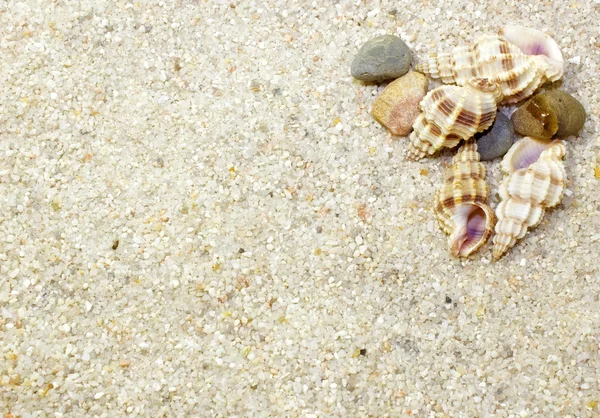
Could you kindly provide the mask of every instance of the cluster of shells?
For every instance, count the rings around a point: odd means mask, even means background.
[[[559,47],[553,39],[538,30],[510,26],[501,29],[498,35],[483,35],[470,45],[457,47],[449,52],[430,55],[417,66],[416,70],[450,85],[443,85],[429,92],[420,103],[422,112],[415,121],[410,137],[409,152],[412,158],[418,159],[429,156],[446,147],[452,148],[465,141],[456,154],[446,175],[443,186],[436,195],[434,209],[442,230],[448,234],[451,254],[457,257],[466,257],[480,248],[493,235],[493,258],[498,259],[526,234],[527,230],[539,224],[546,209],[558,204],[565,190],[566,177],[563,162],[566,147],[561,140],[543,140],[527,137],[516,142],[504,157],[500,167],[507,174],[499,189],[501,200],[494,214],[488,203],[488,187],[485,181],[486,171],[480,160],[474,135],[487,129],[493,124],[499,106],[516,103],[528,98],[545,83],[559,80],[563,75],[564,62]]]

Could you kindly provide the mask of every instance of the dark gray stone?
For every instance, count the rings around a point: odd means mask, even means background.
[[[412,60],[411,50],[399,37],[391,35],[384,35],[370,40],[361,47],[354,59],[351,65],[351,73],[354,78],[365,81],[374,81],[378,82],[397,78],[407,73],[410,68]]]
[[[478,151],[480,155],[480,159],[484,161],[492,160],[504,156],[516,140],[516,137],[513,125],[510,119],[502,113],[498,111],[495,121],[491,128],[484,132],[476,135]]]

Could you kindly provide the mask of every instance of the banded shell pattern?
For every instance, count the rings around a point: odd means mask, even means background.
[[[449,235],[449,243],[451,254],[456,257],[467,257],[481,247],[488,239],[493,231],[495,219],[494,213],[487,203],[488,187],[485,181],[486,170],[484,164],[480,163],[475,140],[470,138],[459,150],[453,159],[453,163],[446,175],[443,187],[436,193],[434,210],[442,230]]]
[[[490,127],[495,119],[497,108],[497,103],[501,100],[502,96],[497,84],[491,83],[486,79],[475,78],[468,81],[465,86],[441,86],[429,92],[420,103],[422,112],[417,118],[413,126],[414,131],[410,135],[409,153],[413,158],[417,159],[434,153],[444,147],[455,147],[461,140],[470,138],[475,134],[483,131]]]
[[[564,60],[559,47],[555,40],[547,34],[535,29],[509,25],[500,29],[499,34],[504,37],[507,41],[516,46],[525,54],[534,58],[539,68],[543,71],[545,78],[551,81],[556,81],[563,77],[564,71]]]
[[[440,79],[445,83],[454,83],[460,85],[465,85],[467,81],[474,77],[487,78],[492,82],[498,83],[504,96],[503,103],[515,103],[532,95],[546,80],[544,69],[539,69],[540,61],[532,56],[527,55],[517,46],[509,42],[503,36],[486,34],[480,37],[471,45],[461,46],[454,48],[449,52],[431,53],[427,59],[416,66],[416,70],[424,73],[435,79]]]
[[[548,142],[537,140],[530,137],[525,137],[514,144],[504,158],[501,164],[501,169],[509,175],[500,186],[499,193],[502,200],[496,210],[498,221],[495,228],[493,255],[494,259],[498,259],[520,239],[524,237],[528,229],[537,226],[541,221],[546,209],[558,205],[565,191],[566,175],[562,159],[566,153],[564,143],[559,140]]]

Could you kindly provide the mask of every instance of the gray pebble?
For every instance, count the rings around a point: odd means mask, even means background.
[[[370,40],[361,47],[354,59],[351,65],[351,73],[354,78],[365,81],[383,81],[397,78],[407,73],[410,67],[412,59],[411,52],[408,46],[398,37],[391,35],[384,35]]]
[[[479,152],[481,161],[486,161],[495,159],[504,156],[513,144],[516,138],[514,128],[510,119],[502,113],[498,111],[495,121],[491,128],[480,134],[476,135],[478,152]]]

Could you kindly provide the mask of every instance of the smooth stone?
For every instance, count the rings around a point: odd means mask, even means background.
[[[545,104],[543,99],[534,101],[532,98],[520,107],[512,114],[511,119],[513,123],[515,131],[521,135],[539,139],[550,139],[556,132],[558,128],[558,120],[555,113],[547,108],[547,105]]]
[[[365,81],[374,81],[378,82],[397,78],[407,73],[410,68],[412,57],[411,51],[404,41],[397,36],[389,35],[385,35],[371,39],[360,48],[351,65],[351,73],[354,78]]]
[[[515,111],[512,117],[515,131],[522,135],[540,139],[549,139],[554,137],[561,138],[573,135],[577,135],[582,128],[585,122],[586,114],[585,110],[579,101],[564,91],[556,90],[552,90],[537,95],[533,97]]]
[[[427,92],[427,79],[423,74],[416,72],[409,72],[409,73],[395,80],[388,85],[377,98],[373,105],[371,113],[374,119],[396,136],[406,136],[411,132],[413,124],[420,112],[420,108],[419,104]]]
[[[482,133],[476,135],[477,143],[477,148],[480,155],[480,160],[487,161],[501,157],[505,155],[516,140],[515,130],[511,121],[507,116],[500,112],[497,112],[495,120],[491,128]]]
[[[565,92],[560,90],[552,90],[542,94],[547,96],[551,104],[555,108],[558,120],[558,129],[555,135],[556,137],[561,138],[567,137],[573,135],[577,135],[583,127],[586,119],[586,112],[583,106],[576,98]]]

